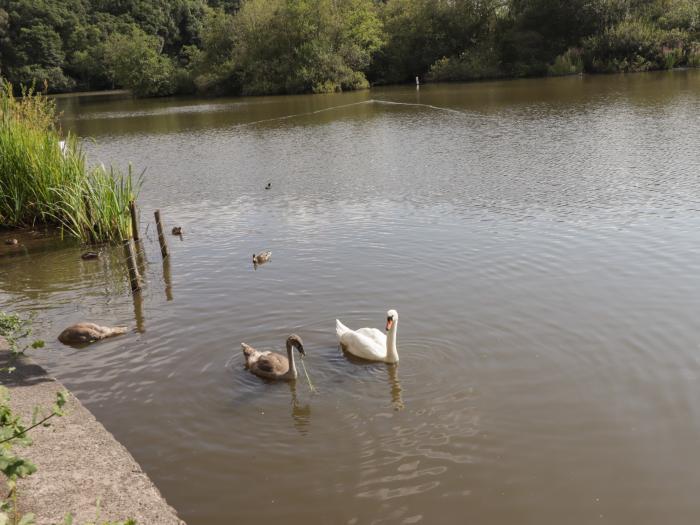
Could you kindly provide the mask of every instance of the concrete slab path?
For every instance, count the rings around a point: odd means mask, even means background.
[[[140,525],[184,525],[128,451],[111,435],[75,397],[70,396],[65,416],[51,418],[49,427],[38,427],[30,432],[34,444],[20,452],[37,466],[37,472],[19,483],[19,504],[22,513],[34,512],[37,525],[63,524],[66,514],[72,513],[75,525],[88,522],[121,521],[131,517]],[[23,358],[15,363],[16,369],[13,373],[0,372],[0,383],[10,389],[10,403],[14,411],[30,421],[35,406],[50,408],[55,401],[56,392],[67,389],[29,359]],[[8,351],[0,351],[0,367],[7,366],[10,355]],[[4,342],[0,337],[0,350]]]

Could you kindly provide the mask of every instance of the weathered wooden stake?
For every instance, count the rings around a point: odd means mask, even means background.
[[[134,309],[134,315],[136,323],[136,330],[140,333],[145,333],[145,319],[143,313],[143,297],[141,293],[133,293],[132,298]]]
[[[160,211],[157,210],[154,212],[157,229],[161,252],[163,259],[168,258],[168,249],[163,231],[163,227],[161,221],[160,215]]]
[[[146,259],[142,240],[134,241],[134,248],[136,257],[136,261],[138,269],[139,269],[140,273],[145,274],[147,270],[146,267]]]
[[[137,267],[132,244],[131,239],[127,239],[123,241],[125,255],[127,262],[128,269],[131,288],[134,293],[141,290],[141,278]]]
[[[168,256],[168,258],[163,259],[163,277],[165,284],[165,293],[167,301],[172,301],[173,299],[172,287],[171,270],[170,260]]]
[[[136,207],[135,203],[132,199],[129,204],[130,214],[131,214],[132,230],[132,236],[135,241],[139,241],[139,236],[138,223]]]

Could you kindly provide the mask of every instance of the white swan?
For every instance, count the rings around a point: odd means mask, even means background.
[[[367,360],[391,363],[397,363],[399,359],[396,342],[398,319],[398,312],[392,309],[387,312],[387,321],[386,328],[388,336],[374,328],[364,328],[353,331],[336,319],[336,330],[340,343],[344,350],[353,355]]]

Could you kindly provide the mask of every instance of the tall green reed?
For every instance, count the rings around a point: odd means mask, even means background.
[[[129,218],[129,201],[136,199],[142,179],[133,177],[130,167],[127,175],[101,165],[90,167],[76,137],[69,132],[62,143],[54,101],[32,89],[24,89],[21,97],[14,97],[10,83],[1,83],[0,88],[0,226],[23,227],[41,225],[55,225],[65,233],[86,242],[118,241],[131,236],[131,224]]]

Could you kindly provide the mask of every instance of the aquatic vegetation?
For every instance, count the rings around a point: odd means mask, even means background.
[[[571,48],[561,55],[557,56],[553,64],[548,67],[548,73],[552,76],[562,76],[582,73],[584,67],[582,55],[582,50],[575,48]]]
[[[440,82],[441,81],[464,81],[499,78],[505,76],[498,62],[498,58],[490,45],[484,45],[475,47],[465,51],[454,57],[444,57],[436,61],[430,68],[427,78],[430,81]]]
[[[0,85],[0,226],[23,227],[42,225],[56,225],[65,233],[86,242],[117,241],[131,236],[129,201],[136,198],[141,183],[132,176],[131,170],[125,175],[101,165],[90,167],[76,137],[70,133],[62,140],[57,121],[57,115],[54,102],[46,96],[31,89],[25,89],[22,97],[15,97],[10,83]]]
[[[694,43],[690,48],[688,52],[688,65],[691,67],[700,67],[700,43]]]
[[[36,340],[29,344],[20,345],[19,341],[28,337],[31,335],[31,318],[23,318],[16,314],[12,314],[0,311],[0,336],[4,338],[8,346],[11,353],[8,366],[6,367],[0,367],[0,371],[12,372],[14,370],[13,363],[16,359],[23,355],[30,348],[36,349],[41,348],[45,345],[44,340]]]
[[[691,59],[687,52],[693,44],[689,32],[678,29],[665,30],[643,20],[625,20],[617,25],[607,29],[603,33],[585,39],[583,43],[586,71],[607,73],[622,72],[636,72],[652,70],[667,69],[687,64]]]

